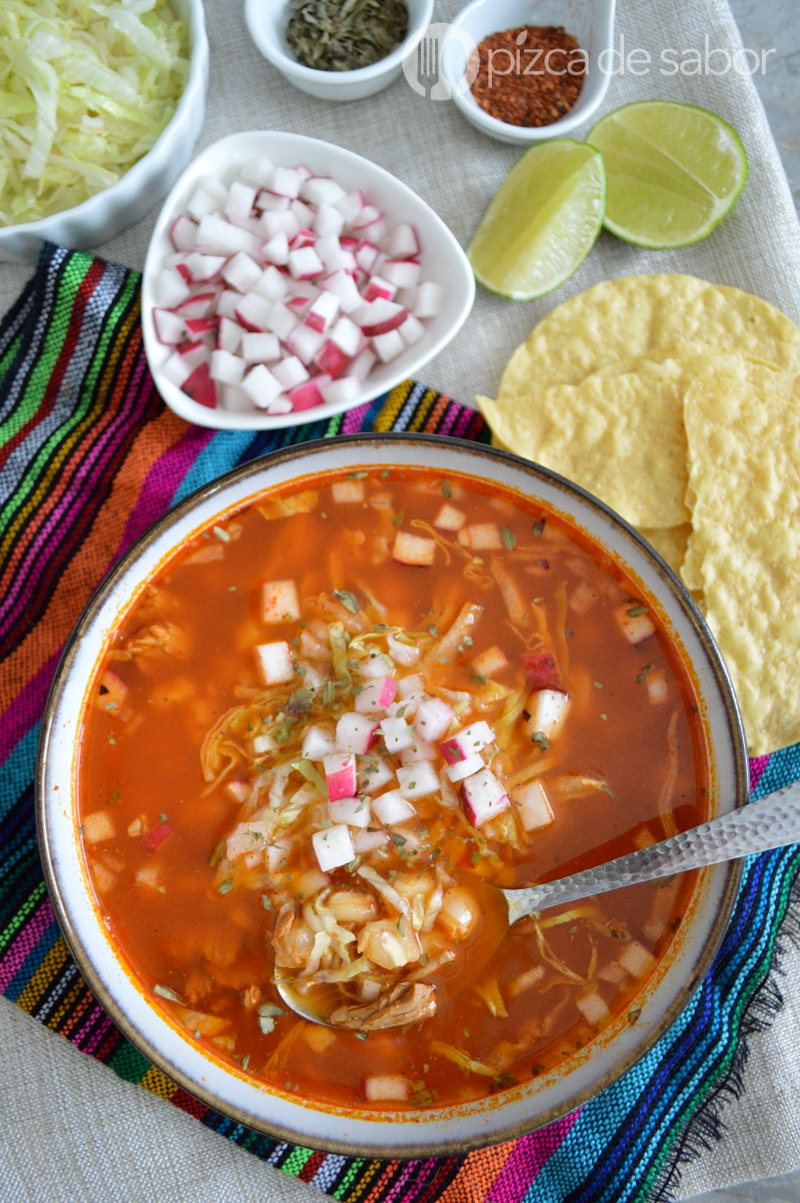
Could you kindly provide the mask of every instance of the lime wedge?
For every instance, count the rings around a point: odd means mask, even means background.
[[[626,241],[651,249],[668,249],[685,246],[703,239],[730,213],[745,184],[748,172],[747,157],[740,138],[729,124],[711,112],[686,104],[656,100],[637,102],[618,109],[597,123],[586,140],[602,152],[609,181],[605,228]]]
[[[602,226],[605,204],[606,182],[602,156],[590,146],[570,140],[555,140],[533,147],[522,156],[506,177],[476,232],[467,253],[478,282],[491,291],[516,300],[531,300],[551,292],[574,274],[595,242]]]

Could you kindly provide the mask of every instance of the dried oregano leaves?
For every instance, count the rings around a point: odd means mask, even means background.
[[[329,71],[347,71],[369,66],[388,56],[402,43],[408,31],[408,11],[405,0],[290,0],[289,8],[294,10],[286,29],[287,40],[299,63],[314,69]]]

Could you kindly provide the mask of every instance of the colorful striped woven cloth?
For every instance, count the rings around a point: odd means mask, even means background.
[[[188,426],[163,406],[146,368],[139,318],[139,276],[86,255],[48,246],[30,286],[0,328],[0,913],[0,990],[23,1009],[125,1078],[163,1097],[255,1155],[347,1203],[562,1203],[639,1203],[666,1195],[688,1150],[714,1135],[719,1096],[740,1089],[748,1033],[766,1024],[781,1002],[769,974],[800,866],[800,847],[782,849],[747,861],[738,902],[723,948],[701,989],[673,1027],[627,1075],[580,1110],[527,1137],[463,1157],[402,1162],[339,1157],[288,1145],[245,1128],[206,1107],[177,1087],[125,1040],[88,991],[54,921],[38,858],[34,817],[34,763],[40,718],[61,648],[99,580],[140,534],[172,504],[233,466],[304,439],[361,431],[419,430],[487,441],[488,433],[479,414],[411,381],[343,417],[274,433],[217,433]],[[754,797],[800,777],[800,745],[750,763]]]

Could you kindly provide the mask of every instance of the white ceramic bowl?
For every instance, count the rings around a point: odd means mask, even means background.
[[[190,22],[191,55],[189,75],[186,86],[173,117],[150,151],[134,164],[117,183],[97,193],[76,207],[34,222],[0,228],[0,260],[22,262],[36,261],[44,241],[76,249],[99,245],[136,222],[164,196],[190,157],[204,120],[208,75],[208,49],[202,0],[171,0],[177,14]]]
[[[456,87],[463,67],[463,56],[460,67],[456,53],[443,55],[442,68],[453,89],[453,98],[460,111],[475,127],[497,140],[518,145],[527,145],[552,138],[567,137],[593,115],[604,99],[610,82],[610,74],[598,67],[599,55],[613,47],[615,0],[473,0],[456,17],[453,24],[464,31],[478,44],[489,34],[526,25],[544,26],[551,25],[561,26],[576,38],[578,45],[588,53],[590,64],[578,101],[572,109],[555,123],[541,127],[519,127],[502,122],[492,117],[478,105],[469,89],[458,91]]]
[[[451,341],[468,316],[474,302],[475,284],[471,267],[457,240],[437,214],[414,192],[394,176],[367,159],[330,143],[297,134],[271,131],[254,131],[229,135],[205,149],[187,168],[166,200],[150,241],[142,283],[142,319],[146,356],[158,389],[168,406],[190,423],[218,429],[272,429],[321,420],[372,400],[416,373]],[[426,322],[424,337],[390,363],[375,366],[359,394],[350,401],[336,404],[328,403],[306,411],[277,416],[257,412],[239,413],[200,405],[162,375],[160,370],[171,351],[156,338],[152,312],[155,303],[154,284],[165,257],[174,250],[169,237],[170,226],[189,200],[200,177],[211,175],[228,185],[245,162],[262,154],[277,165],[294,166],[303,163],[321,176],[331,176],[349,191],[361,189],[369,202],[378,206],[392,223],[407,222],[415,226],[422,246],[423,279],[443,285],[445,299],[439,316]]]
[[[745,804],[748,794],[747,759],[741,723],[726,669],[706,625],[678,579],[632,529],[597,500],[545,469],[485,446],[433,436],[384,435],[348,437],[296,446],[252,462],[207,486],[168,513],[136,545],[106,579],[77,625],[55,677],[42,730],[37,777],[37,809],[42,859],[59,924],[92,991],[124,1033],[173,1080],[211,1106],[253,1128],[310,1147],[366,1156],[406,1157],[461,1152],[528,1132],[570,1111],[620,1076],[654,1044],[695,992],[719,947],[740,880],[739,863],[718,865],[700,872],[690,906],[662,962],[635,1000],[640,1012],[634,1025],[621,1013],[598,1037],[551,1072],[483,1100],[410,1113],[348,1109],[304,1099],[252,1079],[200,1048],[182,1027],[152,1005],[113,942],[89,882],[78,828],[75,774],[83,711],[109,638],[133,603],[175,550],[211,524],[270,489],[318,472],[426,465],[439,476],[462,472],[481,482],[494,481],[550,506],[595,539],[632,576],[650,608],[655,608],[680,650],[698,699],[710,781],[709,814],[713,817]]]
[[[308,68],[297,61],[285,38],[285,26],[290,14],[286,0],[245,0],[245,18],[252,38],[259,51],[297,88],[320,99],[338,101],[350,101],[367,97],[384,89],[401,75],[403,58],[416,47],[431,19],[434,5],[433,0],[406,0],[409,13],[409,27],[406,40],[387,57],[368,67],[344,72],[330,72]]]

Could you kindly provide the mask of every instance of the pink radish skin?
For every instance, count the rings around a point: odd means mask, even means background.
[[[180,354],[188,369],[192,371],[203,363],[210,365],[211,359],[211,352],[207,346],[201,341],[193,342],[188,341],[181,344],[178,348]]]
[[[321,372],[328,375],[332,381],[343,375],[350,364],[350,358],[332,341],[328,341],[315,357],[314,362]]]
[[[323,767],[326,778],[329,797],[331,801],[354,796],[356,792],[356,763],[354,755],[326,754],[323,758]]]
[[[481,720],[466,727],[449,739],[439,744],[439,750],[447,764],[456,764],[479,752],[494,741],[495,735],[491,727],[486,722]]]
[[[307,366],[311,364],[314,358],[322,348],[325,342],[325,337],[304,324],[299,324],[295,329],[287,341],[287,346],[291,354],[297,357]]]
[[[265,298],[261,297],[254,293],[248,293],[240,301],[235,310],[235,314],[238,321],[245,330],[253,332],[264,332],[267,328],[274,306]]]
[[[204,317],[200,318],[191,318],[186,320],[186,325],[187,329],[192,336],[200,336],[210,333],[214,333],[216,329],[216,320],[212,317]]]
[[[489,769],[485,768],[463,781],[461,786],[462,806],[465,816],[472,826],[478,829],[487,822],[505,811],[510,806],[510,801],[502,785]]]
[[[330,382],[329,378],[320,376],[310,380],[306,383],[290,390],[289,395],[294,410],[300,412],[324,404],[324,398],[319,388]]]
[[[385,299],[381,299],[368,303],[356,316],[356,320],[367,338],[378,336],[395,330],[406,320],[408,313],[403,307]]]
[[[314,330],[323,334],[327,332],[338,316],[340,305],[338,297],[329,291],[324,291],[316,299],[311,306],[305,321]]]
[[[310,246],[314,246],[316,242],[316,236],[310,229],[302,229],[290,240],[290,246],[292,250],[298,250]]]
[[[192,373],[184,383],[183,390],[189,397],[205,407],[216,408],[217,402],[216,388],[210,377],[208,364],[202,362]]]
[[[378,724],[368,717],[354,712],[347,712],[339,720],[336,727],[336,748],[339,753],[346,754],[364,755],[369,749],[373,740]]]
[[[397,688],[397,683],[393,678],[386,676],[376,680],[365,687],[355,700],[355,708],[358,713],[368,715],[375,715],[385,712],[388,707],[394,700]]]
[[[397,292],[397,287],[385,279],[379,276],[372,276],[368,281],[363,294],[364,301],[368,303],[378,299],[393,300]]]
[[[361,308],[363,304],[363,300],[353,279],[343,269],[330,275],[323,280],[323,288],[335,294],[339,299],[342,312],[346,314],[350,314]]]

